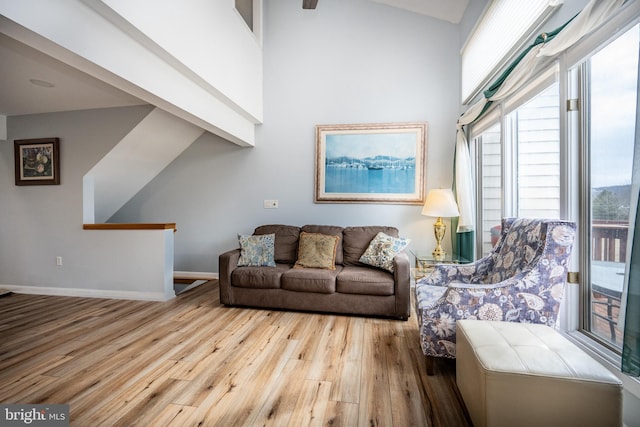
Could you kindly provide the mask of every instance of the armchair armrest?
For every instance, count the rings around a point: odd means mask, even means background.
[[[547,324],[549,326],[555,326],[561,300],[563,296],[564,281],[548,281],[546,286],[539,283],[536,271],[528,270],[522,272],[511,278],[495,284],[478,284],[450,283],[447,290],[438,302],[437,313],[445,313],[452,319],[458,320],[464,319],[497,320]]]
[[[503,321],[545,324],[551,327],[556,326],[560,303],[563,293],[563,282],[553,280],[550,284],[546,279],[543,284],[539,282],[539,273],[535,270],[526,270],[505,281],[493,284],[450,283],[439,296],[435,295],[436,299],[417,305],[418,319],[420,326],[421,344],[424,354],[428,356],[455,357],[455,347],[456,321],[463,319]],[[430,295],[427,291],[424,295]]]
[[[229,305],[233,304],[231,290],[231,275],[234,269],[238,267],[238,263],[240,256],[241,250],[238,248],[231,250],[224,253],[219,256],[219,279],[220,301],[223,304]]]
[[[491,260],[487,256],[472,263],[466,264],[436,264],[432,273],[420,279],[418,283],[434,286],[447,286],[451,283],[482,283],[487,276]]]

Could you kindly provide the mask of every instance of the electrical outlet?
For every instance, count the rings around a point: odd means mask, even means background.
[[[62,256],[56,256],[56,264],[57,266],[61,266],[63,265]]]
[[[266,209],[277,209],[278,207],[278,200],[264,200],[263,203],[263,207]]]

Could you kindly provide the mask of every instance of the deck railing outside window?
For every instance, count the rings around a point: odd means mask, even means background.
[[[624,280],[627,240],[629,226],[627,221],[608,221],[601,220],[593,222],[592,227],[591,249],[592,257],[591,282],[591,300],[592,332],[620,348],[622,341],[622,332],[616,329],[619,313]]]

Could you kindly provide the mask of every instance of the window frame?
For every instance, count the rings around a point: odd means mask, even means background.
[[[574,142],[579,141],[578,155],[580,172],[576,195],[580,193],[578,221],[580,241],[578,247],[579,254],[577,262],[580,275],[579,282],[584,285],[580,287],[578,317],[576,330],[610,354],[614,354],[616,359],[620,357],[622,349],[592,331],[591,260],[593,254],[591,245],[592,231],[592,219],[591,210],[593,201],[590,190],[592,186],[591,177],[591,137],[590,126],[591,98],[590,89],[591,73],[589,59],[602,50],[635,26],[640,24],[640,14],[621,23],[619,14],[616,19],[606,24],[598,31],[567,55],[571,60],[567,62],[567,71],[569,84],[574,90],[569,93],[571,99],[578,99],[579,109],[576,114],[568,118],[573,128],[579,130],[579,136],[573,135]]]
[[[570,260],[569,271],[581,273],[571,275],[565,288],[565,300],[561,308],[561,322],[560,327],[573,342],[611,370],[623,382],[625,390],[640,398],[640,380],[624,374],[620,372],[621,358],[619,353],[614,352],[583,330],[583,318],[586,312],[584,304],[584,286],[579,285],[589,279],[584,273],[584,269],[579,260],[584,257],[583,245],[590,245],[589,240],[581,238],[589,235],[590,224],[581,217],[586,202],[590,203],[590,199],[581,194],[581,174],[584,152],[579,149],[582,136],[587,134],[589,124],[582,120],[574,120],[579,111],[569,111],[568,100],[579,98],[575,95],[584,88],[585,74],[576,70],[576,64],[593,54],[640,21],[640,2],[626,2],[614,17],[591,33],[585,36],[569,49],[558,55],[559,70],[561,165],[561,211],[563,218],[577,222],[578,228],[574,248],[574,255]],[[477,131],[482,126],[483,120],[494,110],[490,110],[485,116],[467,129],[473,159],[478,160],[478,152],[473,141],[479,136]],[[476,181],[476,200],[480,200],[481,185]],[[477,224],[481,224],[481,206],[477,206]],[[479,163],[474,162],[474,177],[478,175]],[[491,109],[502,108],[499,103]],[[591,187],[590,179],[584,185]],[[476,233],[476,243],[480,233]]]
[[[469,141],[471,141],[472,153],[474,157],[474,175],[476,182],[476,231],[476,253],[483,254],[483,241],[482,237],[484,218],[482,166],[482,134],[497,124],[500,126],[502,202],[502,217],[518,216],[518,185],[516,181],[518,170],[518,152],[517,148],[518,134],[517,126],[511,114],[540,94],[553,84],[558,83],[559,99],[558,107],[560,120],[559,125],[560,153],[560,202],[559,206],[561,218],[566,215],[566,205],[563,201],[567,193],[563,188],[563,165],[567,163],[566,158],[568,152],[562,148],[562,140],[564,132],[564,122],[562,118],[562,94],[563,86],[559,78],[559,61],[553,61],[548,67],[535,75],[531,82],[510,97],[493,105],[489,111],[476,122],[469,126]]]
[[[467,38],[460,51],[461,61],[461,100],[463,104],[467,104],[478,95],[485,86],[498,75],[499,71],[507,65],[525,45],[531,34],[535,34],[562,4],[565,0],[533,0],[526,3],[504,0],[492,0],[487,5]],[[487,52],[486,44],[499,47],[497,52]],[[495,27],[502,27],[503,31],[498,35],[495,31]],[[518,24],[505,28],[505,21]]]

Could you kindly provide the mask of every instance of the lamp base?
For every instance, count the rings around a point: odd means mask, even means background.
[[[436,247],[432,253],[432,255],[435,261],[442,261],[446,258],[446,253],[441,246],[442,238],[443,240],[446,230],[446,226],[443,222],[441,217],[438,217],[436,222],[434,225],[434,233],[437,244]]]
[[[446,252],[439,246],[437,247],[436,247],[432,253],[433,259],[436,261],[444,261],[446,257]]]

